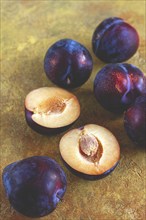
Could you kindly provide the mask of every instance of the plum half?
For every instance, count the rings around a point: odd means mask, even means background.
[[[78,100],[76,96],[69,92],[65,90],[60,88],[50,87],[43,87],[32,91],[26,96],[25,103],[25,114],[26,120],[28,124],[31,128],[39,133],[47,135],[51,134],[55,134],[64,131],[76,121],[80,114],[80,105]]]
[[[61,39],[53,44],[48,50],[45,56],[44,61],[44,69],[48,78],[55,84],[61,87],[69,89],[78,87],[82,85],[87,81],[90,76],[92,71],[93,63],[92,58],[89,52],[83,45],[76,41],[71,39]]]
[[[60,152],[63,160],[69,169],[75,174],[85,179],[93,180],[102,178],[106,176],[111,172],[112,172],[117,165],[119,161],[120,155],[120,147],[118,142],[114,135],[107,129],[101,126],[93,124],[89,124],[80,128],[74,129],[68,132],[61,138],[59,146]]]
[[[67,183],[65,174],[63,170],[57,162],[50,158],[46,156],[33,156],[13,163],[4,168],[2,178],[3,176],[3,184],[9,201],[13,208],[23,215],[35,218],[44,216],[52,212],[65,194],[66,188]]]
[[[136,143],[142,146],[145,146],[146,148],[146,94],[142,95],[144,96],[140,96],[136,99],[134,104],[127,109],[124,114],[124,126],[127,133],[130,138]]]
[[[133,56],[137,50],[139,45],[139,37],[137,32],[136,29],[122,19],[120,18],[115,17],[111,17],[111,18],[106,19],[99,24],[95,30],[93,34],[92,41],[92,46],[94,54],[100,59],[105,62],[110,63],[115,63],[122,62],[127,60]]]
[[[121,113],[129,107],[134,102],[137,97],[145,93],[146,91],[146,78],[140,69],[135,66],[131,64],[123,63],[119,64],[108,64],[99,71],[96,76],[94,82],[94,93],[97,100],[104,108],[112,112],[117,113]]]

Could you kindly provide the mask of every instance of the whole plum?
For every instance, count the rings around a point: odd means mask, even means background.
[[[123,112],[126,109],[133,103],[137,97],[146,92],[146,79],[143,73],[136,66],[129,64],[124,63],[122,64],[108,64],[99,71],[96,76],[94,82],[94,93],[97,100],[103,107],[112,112],[119,113]]]
[[[146,93],[145,95],[138,97],[133,105],[129,108],[128,109],[124,114],[124,123],[125,129],[129,137],[135,142],[141,145],[146,146]]]
[[[48,78],[54,83],[59,86],[61,87],[68,88],[73,88],[78,87],[85,83],[88,79],[89,78],[92,71],[93,61],[92,63],[92,58],[88,50],[82,45],[76,41],[69,39],[62,39],[53,44],[48,50],[45,56],[44,61],[44,69]]]
[[[111,18],[106,19],[99,24],[95,30],[92,39],[92,46],[94,54],[100,59],[105,62],[110,63],[115,63],[122,62],[127,60],[133,56],[137,50],[139,45],[139,37],[137,32],[134,27],[124,21],[123,19],[115,17],[111,17]]]
[[[24,215],[31,217],[35,217],[35,218],[44,216],[50,213],[55,209],[57,204],[63,196],[66,190],[66,177],[64,172],[60,166],[52,159],[46,156],[34,156],[11,164],[4,168],[3,175],[3,182],[7,196],[13,208]]]

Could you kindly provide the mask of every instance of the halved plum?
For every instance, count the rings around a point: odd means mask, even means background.
[[[29,126],[34,130],[42,134],[46,134],[47,135],[51,134],[55,134],[66,130],[69,127],[76,121],[80,114],[80,105],[78,100],[76,96],[69,92],[65,90],[60,88],[50,87],[44,87],[32,91],[26,96],[25,103],[25,114],[26,120]]]
[[[107,129],[101,126],[93,124],[88,124],[81,128],[73,129],[68,132],[61,138],[59,146],[61,155],[63,160],[69,169],[75,174],[83,178],[91,180],[103,178],[113,171],[117,165],[119,161],[120,155],[120,147],[118,142],[114,135]]]

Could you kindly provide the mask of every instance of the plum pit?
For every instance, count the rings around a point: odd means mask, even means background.
[[[79,144],[81,152],[82,152],[87,156],[92,158],[92,157],[96,155],[99,145],[99,144],[96,138],[92,135],[84,134],[86,135],[82,135],[79,141]]]

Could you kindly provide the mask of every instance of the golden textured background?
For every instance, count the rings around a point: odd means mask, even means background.
[[[1,12],[2,24],[1,30],[2,44],[1,70],[2,70],[1,92],[2,96],[1,103],[1,162],[1,172],[6,165],[17,160],[34,155],[47,155],[55,159],[64,169],[67,175],[68,183],[67,190],[63,202],[58,205],[56,210],[51,214],[41,219],[44,220],[145,220],[145,183],[144,179],[146,166],[144,158],[144,149],[139,146],[135,146],[126,135],[123,125],[123,117],[115,115],[103,109],[96,101],[93,94],[93,81],[96,74],[105,64],[98,60],[94,55],[91,48],[91,40],[93,32],[98,23],[104,19],[111,16],[117,16],[123,18],[134,26],[140,34],[140,46],[137,52],[128,62],[137,66],[144,72],[146,72],[145,59],[145,1],[113,1],[79,1],[75,0],[71,1],[23,0],[3,0],[1,3],[2,8]],[[48,86],[52,86],[45,74],[43,68],[43,60],[48,47],[61,38],[71,38],[80,42],[86,46],[92,54],[94,62],[94,68],[91,76],[87,83],[72,92],[78,97],[81,104],[81,115],[79,119],[72,127],[73,128],[81,126],[88,123],[95,123],[105,126],[113,132],[119,141],[121,148],[121,159],[119,165],[112,174],[102,180],[94,181],[86,181],[75,176],[68,171],[62,163],[58,148],[59,141],[63,134],[50,137],[43,136],[36,133],[27,126],[24,116],[24,101],[25,97],[30,91],[39,87]],[[11,208],[7,199],[1,182],[1,220],[25,220],[30,219],[18,213]]]

